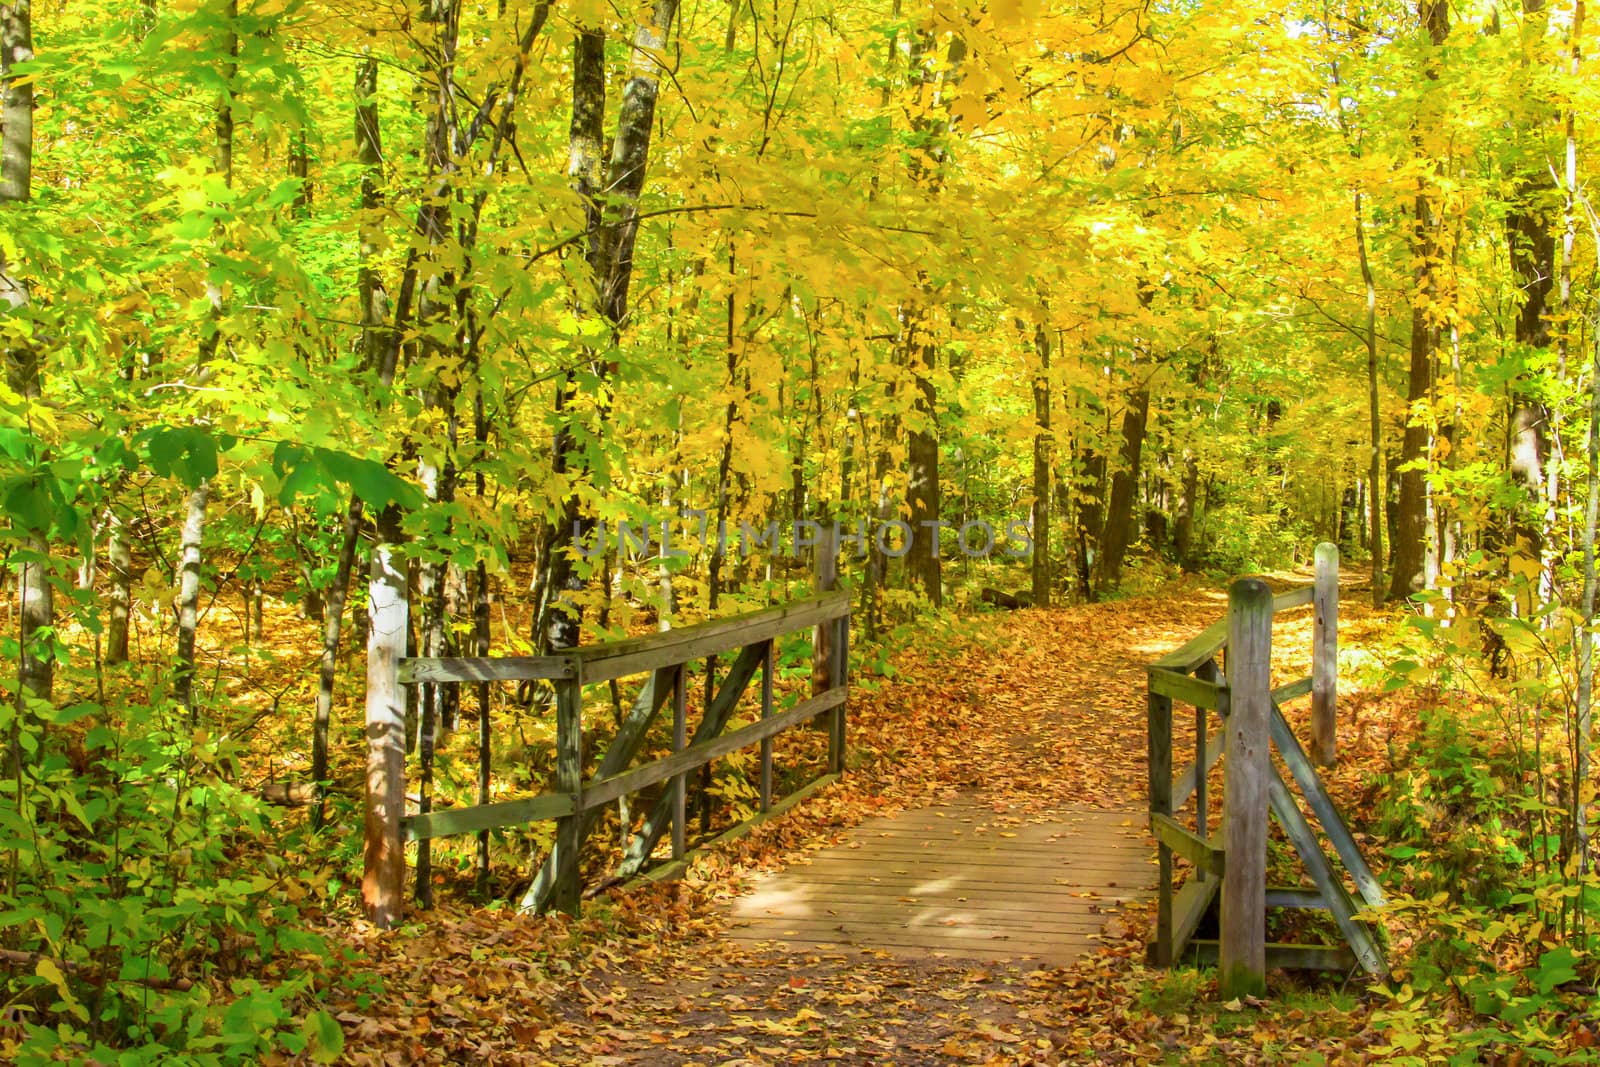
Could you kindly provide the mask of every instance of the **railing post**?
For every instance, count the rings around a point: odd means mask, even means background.
[[[1210,816],[1208,770],[1210,758],[1208,734],[1208,709],[1197,706],[1195,710],[1195,749],[1196,773],[1194,794],[1196,815],[1196,832],[1200,837],[1210,840]],[[1196,677],[1221,685],[1221,672],[1214,660],[1209,660],[1196,670]],[[1227,709],[1225,691],[1219,695],[1219,707],[1215,710],[1225,719]],[[1196,868],[1195,877],[1203,881],[1209,874],[1202,868]]]
[[[847,675],[849,615],[819,624],[814,630],[812,685],[812,696],[846,684]],[[837,527],[825,524],[815,549],[816,589],[818,594],[833,591],[837,586],[840,537]],[[831,773],[842,773],[845,761],[846,727],[846,707],[842,704],[829,713],[829,769]]]
[[[762,813],[769,812],[772,798],[774,766],[773,762],[774,746],[771,737],[761,740],[759,751],[760,766],[759,773],[759,808]],[[761,690],[761,717],[764,721],[771,716],[773,709],[773,683],[775,671],[776,639],[767,639],[763,656]]]
[[[834,621],[835,637],[831,650],[829,688],[844,689],[848,683],[849,630],[850,614],[846,613]],[[831,711],[830,729],[829,764],[831,773],[840,774],[844,773],[847,738],[847,702],[842,702]]]
[[[1241,579],[1230,587],[1228,656],[1229,712],[1225,728],[1224,844],[1226,865],[1222,888],[1219,981],[1224,998],[1265,993],[1265,894],[1269,791],[1271,777],[1270,746],[1272,592],[1260,579]]]
[[[1170,816],[1172,812],[1172,699],[1152,691],[1147,694],[1147,750],[1149,809],[1151,813]],[[1157,924],[1152,964],[1165,967],[1173,964],[1172,953],[1172,856],[1170,848],[1158,840],[1158,901]]]
[[[814,631],[813,652],[812,695],[819,695],[832,685],[832,649],[836,630],[833,621],[829,620],[816,626]],[[837,585],[838,542],[836,530],[830,525],[823,528],[818,543],[815,547],[815,592],[820,594],[832,591]]]
[[[575,810],[581,798],[582,778],[582,660],[573,659],[572,677],[557,681],[556,780],[556,791],[572,798]],[[570,915],[578,914],[581,898],[579,851],[581,847],[581,812],[575,811],[558,819],[555,847],[556,880],[551,902],[555,908]]]
[[[395,558],[395,544],[385,537],[372,551],[369,591],[370,634],[368,644],[366,719],[368,752],[364,802],[364,870],[362,888],[363,905],[369,919],[380,928],[391,928],[402,917],[405,864],[401,827],[405,795],[405,700],[398,677],[399,660],[406,655],[409,610],[405,570]],[[385,531],[384,516],[380,516],[380,537]]]
[[[1338,585],[1339,551],[1336,545],[1324,541],[1315,548],[1315,560],[1312,712],[1311,723],[1312,759],[1321,766],[1332,766],[1336,760],[1338,621]]]
[[[682,859],[686,851],[687,791],[687,772],[681,772],[672,778],[670,784],[672,799],[671,838],[672,855],[674,860]],[[674,674],[673,691],[673,726],[672,749],[674,754],[682,752],[687,744],[686,684],[687,664],[679,664]]]

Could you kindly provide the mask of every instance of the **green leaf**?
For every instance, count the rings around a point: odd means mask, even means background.
[[[1541,994],[1549,994],[1555,987],[1577,979],[1576,967],[1577,958],[1571,947],[1561,946],[1543,953],[1533,977],[1534,983]]]
[[[344,1046],[344,1037],[342,1029],[336,1019],[325,1010],[319,1009],[306,1018],[302,1030],[310,1044],[312,1059],[318,1063],[333,1063],[341,1056]]]
[[[218,469],[218,443],[205,428],[156,426],[142,432],[138,438],[144,446],[152,472],[160,476],[177,478],[191,489],[216,476]]]

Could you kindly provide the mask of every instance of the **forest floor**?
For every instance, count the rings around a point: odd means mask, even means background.
[[[1380,998],[1361,982],[1272,976],[1270,1003],[1219,1002],[1208,973],[1147,970],[1142,960],[1153,906],[1133,904],[1109,921],[1101,950],[1062,970],[933,958],[910,960],[872,952],[785,952],[724,938],[726,899],[746,889],[752,876],[828,844],[866,817],[969,793],[1011,817],[1047,819],[1062,804],[1140,810],[1146,806],[1144,664],[1198,632],[1225,611],[1225,593],[1194,580],[1149,595],[1089,606],[995,614],[919,642],[894,659],[894,677],[852,695],[850,771],[843,781],[697,864],[681,882],[619,890],[587,904],[582,920],[524,919],[509,912],[446,904],[401,931],[342,933],[379,970],[383,994],[331,1004],[345,1029],[347,1062],[782,1064],[827,1059],[843,1062],[942,1063],[1361,1062],[1381,1040],[1367,1024]],[[1341,764],[1327,777],[1330,789],[1359,829],[1364,784],[1411,718],[1357,682],[1378,676],[1364,651],[1384,627],[1351,586],[1342,605]],[[1308,611],[1281,621],[1274,635],[1280,681],[1306,674],[1311,640]]]

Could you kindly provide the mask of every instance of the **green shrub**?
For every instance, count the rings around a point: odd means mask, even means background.
[[[189,726],[186,713],[163,699],[106,706],[84,702],[58,709],[34,701],[23,715],[10,698],[0,703],[0,731],[17,755],[0,784],[0,942],[7,952],[6,997],[22,1021],[20,1039],[0,1052],[24,1063],[83,1058],[122,1063],[251,1063],[273,1049],[331,1059],[341,1045],[337,1023],[314,1007],[313,966],[283,967],[293,957],[327,957],[327,945],[305,929],[294,903],[307,889],[276,848],[264,848],[268,819],[261,802],[231,784],[236,775],[231,746]]]

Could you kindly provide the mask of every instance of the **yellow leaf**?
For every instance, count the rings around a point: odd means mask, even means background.
[[[60,968],[56,962],[48,958],[41,958],[36,965],[36,974],[45,979],[54,986],[65,1005],[72,1014],[83,1021],[87,1021],[88,1016],[86,1011],[73,995]]]

